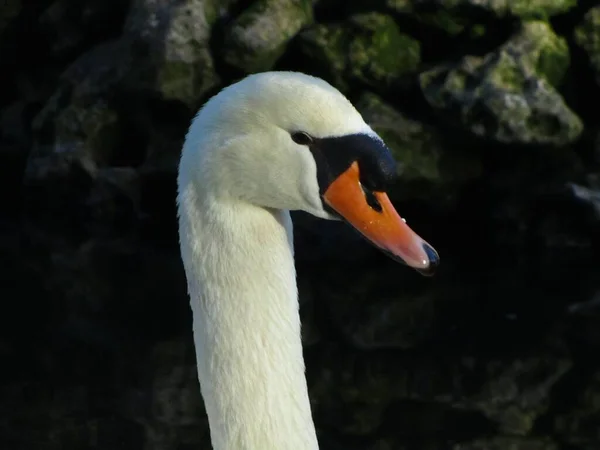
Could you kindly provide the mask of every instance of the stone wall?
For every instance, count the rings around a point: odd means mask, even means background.
[[[391,195],[400,212],[441,253],[442,265],[436,277],[428,280],[386,259],[342,224],[317,221],[295,213],[297,261],[309,385],[322,450],[592,450],[600,448],[600,263],[600,6],[589,0],[373,0],[369,2],[326,0],[5,0],[0,8],[0,178],[3,212],[0,216],[0,263],[4,269],[0,290],[0,448],[7,450],[110,449],[178,450],[209,449],[209,436],[196,377],[186,285],[178,251],[174,202],[176,164],[188,123],[202,103],[224,86],[251,72],[274,69],[297,70],[324,77],[345,93],[392,148],[403,176]]]

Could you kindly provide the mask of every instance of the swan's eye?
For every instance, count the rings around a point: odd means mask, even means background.
[[[310,135],[305,132],[295,132],[291,134],[291,136],[292,140],[296,143],[300,145],[309,145],[312,143],[313,139]]]
[[[367,203],[371,208],[377,212],[382,212],[382,207],[375,195],[373,191],[369,189],[361,183],[359,183],[362,189],[366,199]]]

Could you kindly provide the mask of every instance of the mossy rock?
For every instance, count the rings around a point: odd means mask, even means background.
[[[355,104],[366,121],[382,138],[388,146],[397,162],[400,181],[396,189],[392,190],[391,194],[395,200],[411,198],[434,198],[438,195],[445,199],[451,198],[454,191],[465,182],[481,175],[482,169],[481,162],[478,154],[467,149],[451,150],[442,146],[443,138],[435,128],[408,118],[376,95],[371,93],[363,93]]]
[[[25,179],[27,183],[59,178],[67,178],[81,169],[91,175],[95,174],[99,168],[110,164],[122,140],[125,131],[121,125],[122,118],[114,107],[105,100],[94,95],[84,95],[68,98],[68,89],[56,91],[33,121],[33,131],[41,136],[52,136],[52,142],[42,139],[37,139],[29,155]],[[68,105],[62,105],[66,100]]]
[[[441,8],[449,10],[455,10],[459,9],[466,12],[470,9],[476,11],[484,11],[493,14],[498,17],[514,16],[523,19],[546,19],[555,15],[565,13],[576,6],[578,0],[433,0],[432,2]],[[419,0],[413,0],[416,4]]]
[[[511,17],[517,17],[523,20],[546,20],[555,15],[564,13],[576,6],[576,0],[433,0],[429,1],[411,0],[384,0],[385,6],[399,14],[407,16],[425,25],[436,28],[452,36],[467,32],[475,39],[485,34],[485,26],[477,22],[483,16],[494,16],[498,18]]]
[[[421,87],[429,104],[451,123],[460,125],[475,136],[507,144],[564,146],[575,141],[583,130],[583,122],[566,104],[553,85],[560,85],[569,63],[568,49],[564,40],[554,34],[548,24],[541,22],[525,22],[518,33],[498,50],[483,57],[466,56],[459,63],[436,67],[421,74],[420,79]]]
[[[374,86],[390,86],[398,76],[415,71],[420,63],[421,58],[419,42],[405,34],[401,33],[393,18],[389,16],[377,13],[369,13],[353,16],[349,22],[349,27],[353,37],[349,42],[348,55],[351,75],[358,80]]]
[[[575,30],[575,39],[578,45],[586,51],[591,65],[595,73],[599,86],[600,84],[600,6],[597,6],[586,13],[582,22]]]
[[[550,25],[543,21],[528,21],[522,23],[519,31],[503,46],[502,50],[507,53],[516,56],[524,63],[532,67],[536,74],[544,78],[555,87],[559,87],[562,82],[570,64],[570,54],[566,39],[555,34]]]
[[[420,64],[421,56],[420,43],[413,38],[401,32],[394,19],[390,16],[379,13],[367,13],[351,16],[346,22],[314,26],[301,34],[301,46],[303,53],[315,61],[326,77],[342,90],[347,86],[347,81],[352,81],[375,87],[390,87],[400,83],[405,75],[415,72]]]
[[[123,133],[120,114],[110,100],[114,91],[128,69],[129,64],[115,64],[120,61],[127,62],[128,50],[120,41],[100,45],[76,60],[61,76],[59,86],[33,120],[32,127],[35,138],[35,144],[30,154],[27,169],[27,178],[31,180],[41,179],[71,173],[74,167],[83,168],[91,173],[111,160],[115,149],[119,146]]]
[[[577,4],[577,0],[510,0],[503,2],[499,0],[490,0],[490,3],[497,5],[506,4],[506,12],[514,16],[517,16],[523,19],[537,18],[544,19],[560,14],[564,13],[575,7]]]
[[[179,4],[173,4],[157,0],[136,0],[131,9],[124,28],[126,38],[130,41],[131,63],[125,82],[133,90],[154,92],[164,99],[182,102],[192,109],[196,108],[205,94],[220,82],[215,69],[209,46],[212,26],[218,17],[217,11],[218,3],[214,0],[193,0]],[[154,19],[148,20],[151,15]]]
[[[409,16],[421,23],[441,30],[450,35],[456,35],[461,33],[467,28],[473,19],[464,15],[454,8],[443,7],[430,3],[423,3],[413,0],[386,0],[385,5],[392,10],[399,14]]]
[[[257,0],[235,20],[228,31],[223,50],[223,58],[227,63],[248,73],[270,70],[284,52],[289,41],[304,27],[313,22],[312,2],[308,0]]]

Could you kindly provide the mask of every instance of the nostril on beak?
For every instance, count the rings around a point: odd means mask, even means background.
[[[428,243],[423,243],[423,248],[428,258],[429,262],[429,266],[425,269],[419,270],[420,273],[424,275],[429,276],[433,275],[440,263],[440,259],[438,254]]]

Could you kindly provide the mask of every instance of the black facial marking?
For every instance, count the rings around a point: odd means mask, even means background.
[[[360,180],[368,202],[376,210],[381,208],[372,191],[386,191],[395,181],[397,176],[396,163],[387,147],[380,139],[364,134],[353,134],[343,136],[317,139],[313,138],[309,146],[317,165],[317,175],[321,195],[325,192],[331,183],[350,167],[355,161],[359,164]]]

